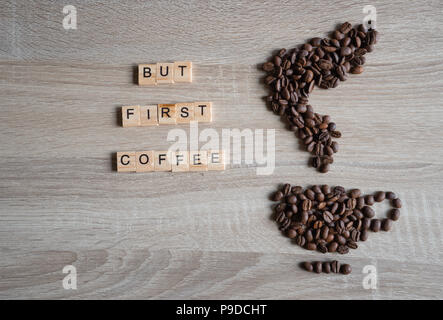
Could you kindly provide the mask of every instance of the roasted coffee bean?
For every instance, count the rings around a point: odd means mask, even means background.
[[[377,202],[383,202],[381,201],[385,200],[386,195],[385,192],[381,191],[377,192],[376,192],[374,196],[374,200]]]
[[[284,196],[282,192],[281,191],[277,191],[274,195],[273,197],[273,201],[281,201],[279,200],[283,199]]]
[[[315,243],[311,242],[309,243],[307,243],[306,248],[309,250],[316,250],[317,246]]]
[[[351,198],[356,198],[360,197],[361,194],[361,190],[359,189],[352,189],[350,193]]]
[[[292,229],[288,229],[287,232],[287,236],[291,239],[295,238],[297,235],[297,234],[296,230]]]
[[[348,264],[342,264],[340,268],[340,272],[345,275],[347,275],[351,273],[352,271],[352,269],[350,265]]]
[[[402,207],[402,204],[401,200],[397,198],[397,199],[392,200],[392,205],[394,208],[398,208],[398,209]]]
[[[329,274],[331,271],[331,266],[330,262],[323,262],[322,267],[322,271],[325,273]]]
[[[374,211],[371,207],[367,206],[364,206],[361,210],[365,217],[369,218],[373,218],[375,216],[375,212]]]
[[[347,246],[352,249],[357,249],[358,247],[358,246],[355,241],[351,240],[348,240],[347,242]]]
[[[374,196],[372,195],[369,195],[365,196],[365,201],[366,205],[373,205],[375,202]]]
[[[338,243],[336,242],[331,242],[330,244],[329,242],[328,248],[328,252],[336,252],[336,251],[338,247]]]
[[[339,273],[340,269],[340,264],[337,260],[333,260],[331,263],[331,271],[334,273]]]
[[[386,199],[391,200],[393,200],[397,198],[396,194],[392,192],[388,191],[387,193],[386,191]]]
[[[372,219],[371,222],[371,231],[375,232],[379,232],[381,228],[381,221],[378,219]]]
[[[392,209],[390,213],[390,219],[394,221],[397,221],[399,219],[400,215],[400,210],[398,209]]]
[[[362,225],[361,229],[364,230],[369,229],[370,227],[371,222],[370,218],[365,218],[363,219],[362,220]]]
[[[314,268],[312,264],[313,263],[308,262],[304,262],[303,265],[303,267],[306,271],[311,272],[315,269]]]
[[[321,273],[322,271],[322,263],[318,261],[316,262],[314,262],[314,271],[317,273]]]
[[[283,188],[282,189],[283,194],[286,196],[288,195],[291,189],[291,188],[290,184],[284,184]]]
[[[322,244],[318,244],[317,246],[317,250],[322,253],[324,253],[328,252],[328,250],[326,246],[327,245]]]
[[[360,236],[360,240],[362,241],[366,241],[368,239],[369,233],[367,229],[365,229],[361,231]]]
[[[392,220],[390,219],[383,219],[381,224],[381,228],[383,231],[387,231],[391,230],[392,226]]]
[[[349,252],[349,248],[345,245],[341,245],[337,248],[337,252],[340,254],[347,254]]]

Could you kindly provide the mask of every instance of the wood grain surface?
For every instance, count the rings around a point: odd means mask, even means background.
[[[314,36],[323,36],[341,22],[361,23],[365,14],[360,1],[200,1],[27,1],[3,1],[0,16],[0,299],[71,299],[174,298],[193,299],[314,299],[443,299],[442,207],[443,171],[443,30],[441,1],[370,1],[376,8],[380,39],[375,51],[368,55],[364,74],[351,76],[335,90],[315,90],[310,101],[317,112],[330,114],[344,135],[331,172],[322,175],[306,165],[309,154],[299,149],[297,140],[281,121],[268,110],[262,98],[267,92],[260,80],[264,74],[256,67],[280,47],[291,48]],[[255,165],[235,165],[223,172],[123,174],[114,171],[112,161],[113,152],[124,150],[163,150],[172,144],[165,139],[171,127],[143,128],[122,128],[117,121],[121,105],[164,103],[199,100],[214,102],[214,121],[199,128],[230,129],[276,129],[276,167],[272,175],[257,175]],[[352,264],[353,272],[350,276],[309,274],[297,266],[303,260],[334,259],[337,255],[308,252],[281,235],[271,218],[270,193],[283,182],[304,185],[328,183],[360,188],[365,192],[392,190],[403,199],[402,217],[388,233],[371,234],[369,240],[338,260]],[[141,88],[134,83],[136,64],[178,60],[193,61],[193,83]],[[64,4],[77,6],[77,30],[65,30],[62,25]],[[65,265],[75,265],[78,276],[77,290],[65,290],[62,285]],[[377,267],[377,289],[363,289],[364,265]],[[378,215],[383,217],[387,207],[379,206]]]

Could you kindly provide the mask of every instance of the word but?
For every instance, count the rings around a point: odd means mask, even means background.
[[[192,82],[192,62],[186,61],[182,61],[178,62],[168,63],[144,64],[138,64],[138,84],[142,86],[145,85],[170,84],[171,83],[187,83]]]
[[[224,150],[201,150],[199,151],[143,151],[117,152],[117,172],[141,172],[164,171],[180,172],[197,171],[218,171],[225,170]]]
[[[154,105],[134,106],[122,106],[122,123],[123,127],[152,126],[162,124],[173,124],[190,123],[191,121],[204,122],[212,122],[212,102],[193,102],[189,103],[163,104]]]

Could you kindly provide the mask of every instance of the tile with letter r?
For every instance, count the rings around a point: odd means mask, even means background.
[[[158,118],[159,124],[176,124],[176,105],[174,104],[159,104],[158,107]]]

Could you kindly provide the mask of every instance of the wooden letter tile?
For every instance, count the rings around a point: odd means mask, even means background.
[[[177,103],[176,105],[175,103],[176,109],[176,122],[179,123],[189,123],[189,122],[194,120],[194,103]]]
[[[212,120],[212,102],[195,102],[194,105],[194,111],[195,113],[194,120],[200,122],[211,122]]]
[[[158,106],[156,105],[147,105],[143,106],[140,106],[140,125],[143,126],[147,126],[158,125],[158,116],[157,118]]]
[[[174,63],[157,63],[157,83],[160,84],[174,83],[174,74],[173,76],[174,68]]]
[[[123,127],[135,127],[140,125],[140,106],[123,106],[122,109],[122,123]]]
[[[158,120],[159,124],[176,124],[176,109],[175,104],[159,104],[158,107]]]
[[[154,151],[154,160],[155,162],[154,167],[155,171],[171,171],[170,152],[168,151]]]
[[[175,172],[184,172],[189,171],[189,152],[187,151],[174,151],[176,152],[171,152],[171,159],[172,171]]]
[[[157,65],[155,64],[139,64],[138,67],[138,81],[139,85],[157,85],[156,81]]]
[[[120,172],[135,172],[136,170],[136,153],[133,151],[129,152],[117,152],[117,171]]]
[[[225,170],[225,162],[224,151],[222,150],[211,150],[209,151],[208,152],[208,170],[213,170],[218,171]]]
[[[206,171],[208,170],[208,166],[207,162],[208,158],[207,152],[206,150],[203,150],[199,151],[191,151],[189,152],[190,170],[188,171]]]
[[[136,172],[149,172],[154,171],[154,151],[141,151],[135,153],[136,168]]]
[[[174,82],[192,82],[192,62],[188,61],[182,61],[178,62],[174,62]]]

